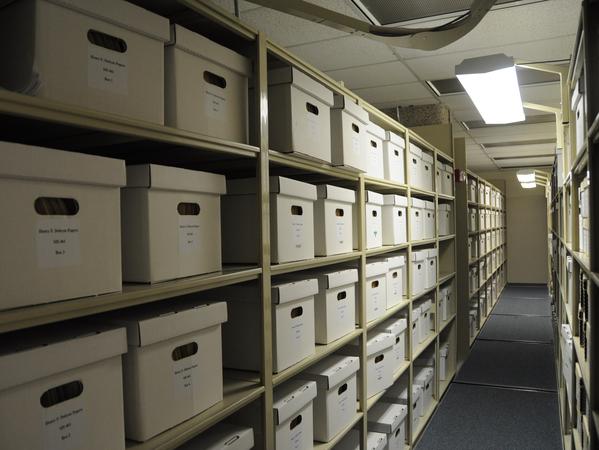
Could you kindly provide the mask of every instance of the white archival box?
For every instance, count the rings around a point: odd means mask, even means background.
[[[171,41],[165,48],[165,123],[170,126],[240,143],[248,143],[248,79],[251,75],[251,63],[249,59],[201,35],[175,24],[171,24]]]
[[[317,200],[314,205],[315,251],[315,256],[329,256],[353,251],[353,210],[356,199],[355,191],[331,185],[317,185]]]
[[[426,265],[428,254],[428,250],[421,250],[419,251],[413,251],[411,257],[410,276],[411,274],[411,295],[414,296],[425,290],[427,273],[427,269]]]
[[[314,258],[314,203],[317,198],[316,186],[280,176],[271,176],[269,180],[270,194],[270,233],[271,259],[274,264],[310,259]],[[259,242],[257,238],[259,231],[257,192],[257,178],[229,180],[227,184],[228,195],[222,198],[223,220],[223,261],[229,263],[254,264],[258,262]]]
[[[387,278],[388,266],[385,260],[367,262],[365,268],[366,290],[366,321],[369,322],[382,316],[385,312],[387,308]],[[358,309],[358,304],[356,301],[356,321],[359,316]]]
[[[0,35],[5,42],[19,42],[18,47],[6,45],[0,49],[2,60],[12,62],[3,68],[0,78],[0,86],[7,89],[64,103],[159,124],[164,123],[164,45],[169,39],[169,20],[126,1],[112,0],[97,2],[89,0],[66,0],[62,1],[32,0],[9,3],[2,7],[0,18]]]
[[[384,195],[371,191],[366,191],[365,206],[365,220],[366,248],[368,249],[380,247],[383,245],[382,218],[382,209],[384,202]],[[359,218],[358,215],[358,208],[354,208],[353,225],[353,233],[354,249],[358,249],[358,237],[357,226]]]
[[[440,356],[439,363],[439,371],[440,375],[439,376],[441,381],[445,381],[447,378],[447,360],[449,352],[449,343],[445,343],[440,346],[439,352]]]
[[[431,201],[425,201],[424,220],[424,239],[433,239],[435,236],[435,223],[436,225],[435,216],[435,203]]]
[[[384,204],[382,208],[382,245],[399,245],[407,242],[407,211],[408,201],[407,197],[393,194],[388,194],[383,197]]]
[[[126,311],[112,314],[105,320],[127,328],[128,351],[123,358],[125,421],[125,431],[127,438],[142,442],[196,415],[223,399],[222,352],[221,324],[227,320],[227,304],[223,302],[209,304],[172,301],[165,303],[146,305]]]
[[[423,343],[427,339],[431,332],[431,319],[433,312],[431,311],[432,307],[432,300],[428,299],[420,303],[420,317],[418,325],[418,342]]]
[[[478,190],[476,179],[470,178],[468,180],[468,200],[474,202],[478,201],[477,200],[477,196]]]
[[[387,450],[387,438],[384,433],[372,432],[367,432],[367,450]]]
[[[410,142],[409,145],[409,150],[407,159],[408,169],[409,183],[411,187],[421,188],[423,183],[422,178],[422,172],[421,168],[422,164],[422,150],[416,145]]]
[[[314,295],[318,292],[318,281],[308,276],[303,280],[282,280],[273,284],[271,289],[272,305],[272,326],[273,372],[279,372],[315,353]],[[261,358],[261,300],[259,287],[254,281],[226,287],[218,290],[216,295],[228,302],[228,321],[223,326],[223,367],[244,370],[259,371]]]
[[[67,327],[61,324],[19,332],[10,339],[4,339],[0,345],[0,434],[3,446],[12,449],[35,450],[56,449],[125,450],[125,442],[123,408],[121,355],[127,351],[125,328],[114,329],[90,324],[71,324]]]
[[[477,224],[477,218],[476,209],[474,208],[468,208],[469,213],[468,230],[469,231],[477,231],[477,227],[476,222]]]
[[[394,337],[393,352],[395,360],[393,371],[395,374],[404,364],[406,359],[407,349],[407,335],[406,337],[407,319],[403,318],[392,318],[382,323],[374,329],[378,332],[385,332],[390,334]]]
[[[121,191],[122,207],[122,224],[123,280],[134,282],[157,282],[222,270],[221,246],[220,196],[226,192],[225,177],[221,175],[151,164],[127,166],[127,187]]]
[[[453,233],[453,217],[452,208],[451,204],[447,203],[443,203],[438,205],[439,212],[438,215],[439,231],[439,235],[443,236],[445,235],[449,235]]]
[[[576,83],[571,102],[571,111],[574,113],[576,130],[576,150],[578,154],[583,149],[586,144],[586,101],[586,94],[583,92],[584,88],[584,83],[582,83],[580,78]]]
[[[419,306],[412,309],[411,331],[411,335],[412,351],[415,352],[420,343],[420,322],[422,318],[421,314],[423,309]]]
[[[313,401],[317,394],[316,382],[312,381],[292,380],[274,390],[273,408],[275,427],[275,446],[277,450],[312,450],[313,446]]]
[[[434,287],[437,282],[437,267],[438,249],[436,248],[427,249],[426,264],[425,289],[429,289]]]
[[[268,83],[269,143],[271,148],[280,152],[289,153],[325,162],[331,163],[331,124],[330,109],[333,105],[334,100],[332,91],[296,68],[289,66],[268,71]]]
[[[118,291],[122,289],[120,238],[120,187],[125,184],[125,163],[119,160],[5,142],[0,142],[0,207],[8,213],[0,223],[0,230],[6,237],[0,256],[0,310]],[[57,203],[64,207],[55,212],[52,207]]]
[[[422,396],[423,400],[421,417],[429,410],[433,400],[434,382],[434,368],[430,367],[420,367],[414,377],[414,384],[419,385],[423,388],[423,392]]]
[[[356,378],[360,364],[358,357],[337,355],[331,355],[315,365],[310,367],[300,374],[298,378],[315,381],[317,385],[317,395],[313,403],[314,415],[314,440],[322,442],[328,442],[332,439],[354,419],[356,415],[357,387]]]
[[[313,273],[318,279],[319,290],[314,299],[316,340],[316,344],[328,344],[355,330],[356,316],[356,284],[358,280],[358,271],[354,268],[332,271]]]
[[[361,172],[366,172],[367,168],[366,154],[369,143],[367,137],[368,113],[351,99],[343,95],[334,94],[334,104],[331,110],[331,141],[332,163],[335,166],[341,166]]]
[[[447,195],[454,196],[454,171],[453,167],[449,164],[445,164],[443,174],[443,187],[442,192]]]
[[[177,448],[177,450],[249,450],[254,448],[254,432],[252,428],[220,422],[198,436],[186,442]]]
[[[412,387],[411,406],[410,410],[412,422],[412,430],[416,430],[420,419],[421,413],[423,410],[423,393],[422,386],[413,383]],[[387,401],[404,405],[408,405],[408,390],[407,383],[398,382],[386,391],[383,398]]]
[[[422,150],[421,159],[422,163],[420,167],[421,173],[421,183],[420,188],[430,191],[433,191],[433,181],[434,177],[433,168],[433,163],[434,159],[432,154]]]
[[[407,405],[378,401],[368,410],[368,430],[377,432],[387,434],[387,445],[386,449],[391,450],[404,450],[406,433],[405,423],[407,415]]]
[[[367,170],[366,174],[370,177],[381,179],[385,178],[383,150],[383,142],[386,137],[386,133],[383,128],[369,121],[367,128],[367,144],[366,146]]]
[[[438,193],[444,194],[444,188],[443,181],[445,173],[445,164],[438,160],[436,161],[435,184],[435,191]]]
[[[384,168],[384,178],[391,181],[403,184],[405,184],[405,138],[390,131],[386,131],[386,135],[383,144]]]
[[[411,198],[410,219],[410,237],[412,241],[416,241],[421,240],[425,238],[425,234],[424,230],[425,226],[425,201],[417,198]]]
[[[405,255],[398,255],[385,258],[388,268],[386,279],[387,290],[386,303],[386,309],[389,309],[401,303],[406,295],[407,293],[407,288]]]

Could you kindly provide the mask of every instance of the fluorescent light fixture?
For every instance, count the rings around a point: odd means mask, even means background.
[[[522,183],[527,183],[534,182],[535,180],[535,173],[536,172],[532,171],[521,170],[517,172],[517,177],[519,182]]]
[[[525,117],[513,58],[507,56],[501,53],[482,57],[467,59],[455,67],[456,75],[479,112],[486,124],[504,124],[524,121]]]
[[[524,189],[528,189],[535,188],[537,185],[535,181],[531,182],[525,182],[521,183],[521,185]]]

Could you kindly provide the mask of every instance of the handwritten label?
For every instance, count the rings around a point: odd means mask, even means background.
[[[78,450],[86,447],[84,438],[87,434],[87,426],[84,407],[81,398],[76,398],[44,409],[42,428],[42,441],[44,450]]]
[[[88,85],[93,88],[125,95],[128,93],[128,75],[127,58],[126,54],[113,51],[94,45],[88,45]]]
[[[204,106],[205,114],[210,117],[214,118],[218,120],[225,120],[226,116],[227,104],[226,98],[222,95],[218,95],[209,91],[205,91]]]
[[[359,155],[361,151],[361,143],[360,136],[352,136],[352,143],[351,148],[354,153]]]
[[[337,222],[336,221],[335,227],[336,225],[336,239],[339,244],[343,244],[345,241],[345,222],[341,221]]]
[[[191,215],[181,215],[179,218],[179,254],[190,254],[199,250],[200,246],[200,230],[199,217]]]
[[[299,221],[295,221],[290,225],[292,226],[293,242],[295,248],[302,248],[304,241],[304,223]]]
[[[38,267],[43,268],[53,268],[74,266],[80,264],[80,227],[78,219],[70,218],[51,218],[39,220],[37,224],[36,238],[38,261]]]
[[[188,406],[188,410],[195,410],[200,401],[199,358],[199,354],[196,354],[173,362],[173,369],[174,395],[178,402]]]

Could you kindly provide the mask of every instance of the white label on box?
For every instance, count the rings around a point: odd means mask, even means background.
[[[377,290],[371,291],[371,297],[373,308],[373,309],[375,312],[379,310],[380,308],[379,302],[380,300],[380,293],[379,289],[375,289]]]
[[[385,377],[385,362],[374,363],[375,375],[375,377],[377,381],[382,381]],[[376,357],[380,356],[381,355],[377,355],[375,358],[376,361]]]
[[[301,449],[306,448],[304,444],[303,443],[304,439],[303,438],[303,426],[302,426],[298,424],[297,429],[297,431],[292,433],[290,437],[290,441],[291,445],[290,449]]]
[[[359,136],[352,136],[352,151],[357,154],[360,154],[361,148],[361,141]]]
[[[179,254],[190,254],[198,250],[200,246],[200,229],[199,216],[193,215],[179,215]]]
[[[84,437],[87,436],[87,426],[82,397],[78,397],[53,406],[49,408],[44,408],[42,428],[42,442],[44,450],[77,450],[85,448]]]
[[[340,221],[336,223],[336,238],[339,244],[343,244],[345,240],[345,223]]]
[[[338,300],[337,304],[338,320],[339,318],[341,320],[345,318],[347,308],[347,304],[344,302],[339,302]]]
[[[305,223],[297,221],[299,222],[292,222],[293,236],[293,241],[295,248],[300,248],[303,246],[304,236],[304,224]]]
[[[398,273],[398,278],[396,281],[392,282],[392,295],[395,296],[400,296],[404,293],[401,292],[401,282]]]
[[[197,405],[200,397],[199,362],[199,353],[195,354],[173,362],[173,375],[175,398],[180,402],[188,404],[191,410],[195,410],[195,406]]]
[[[74,266],[80,264],[80,233],[79,220],[74,218],[63,217],[57,218],[42,219],[38,221],[36,233],[36,237],[38,260],[38,266],[41,268],[53,268]]]
[[[208,91],[205,91],[205,97],[204,102],[206,115],[214,118],[220,120],[224,120],[226,117],[226,98]]]
[[[320,133],[320,122],[318,116],[307,111],[306,130],[307,138],[313,141],[318,140]]]
[[[125,53],[121,53],[98,46],[92,44],[88,46],[88,85],[93,88],[112,92],[125,95],[128,93],[128,76],[127,57]]]

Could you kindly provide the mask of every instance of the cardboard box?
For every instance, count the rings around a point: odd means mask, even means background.
[[[341,166],[363,172],[367,171],[366,151],[369,144],[366,130],[368,123],[368,113],[351,99],[343,95],[334,94],[334,104],[331,110],[331,140],[332,162],[333,166]]]
[[[445,164],[443,168],[442,177],[442,194],[453,196],[454,194],[454,171],[453,167],[449,164]]]
[[[0,230],[6,237],[0,255],[0,310],[87,296],[97,295],[121,290],[120,221],[120,188],[125,182],[124,161],[5,142],[0,142],[0,207],[9,214],[0,223]]]
[[[411,198],[410,219],[410,237],[411,241],[416,241],[421,240],[425,238],[425,213],[426,215],[425,206],[426,201],[416,198]]]
[[[388,180],[403,184],[406,184],[405,175],[405,138],[390,131],[386,131],[386,137],[383,143],[384,178]]]
[[[366,249],[381,247],[383,245],[382,220],[382,207],[384,203],[384,199],[383,195],[372,191],[366,191],[365,216]],[[358,234],[357,229],[358,219],[357,208],[354,209],[353,228],[354,249],[358,249]]]
[[[212,427],[207,431],[178,447],[177,450],[251,450],[254,446],[254,432],[252,428],[246,427],[220,422]]]
[[[446,321],[451,314],[452,308],[453,288],[451,284],[449,284],[439,289],[440,296],[442,300],[440,313],[442,321]]]
[[[310,259],[314,258],[314,203],[317,198],[316,186],[284,177],[273,176],[269,178],[270,196],[270,230],[271,262],[275,264]],[[259,260],[259,229],[257,194],[257,179],[243,179],[229,180],[227,184],[228,195],[222,198],[223,218],[223,261],[229,263],[256,264]]]
[[[356,379],[358,370],[360,365],[358,357],[335,355],[331,355],[315,365],[310,367],[300,374],[300,378],[317,382],[317,395],[313,405],[314,411],[314,440],[327,443],[352,422],[356,414],[357,388]]]
[[[436,285],[437,281],[437,268],[438,248],[432,248],[427,250],[426,263],[425,289],[431,289]]]
[[[171,40],[165,48],[165,123],[170,126],[240,143],[248,143],[248,79],[251,75],[251,63],[249,59],[177,24],[171,24]]]
[[[385,175],[384,167],[383,146],[383,142],[386,137],[386,133],[384,129],[370,121],[367,127],[367,150],[366,154],[367,162],[367,170],[366,175],[373,178],[384,179]]]
[[[410,186],[418,188],[421,188],[423,184],[422,175],[422,150],[416,145],[410,142],[409,147],[409,152],[407,156],[408,178]]]
[[[370,322],[382,316],[385,312],[387,308],[387,278],[388,266],[386,260],[375,260],[366,263],[366,271],[365,275],[366,285],[366,321]],[[356,302],[356,321],[358,320],[359,314],[359,306]]]
[[[274,390],[273,408],[275,429],[275,446],[277,450],[311,450],[313,446],[313,400],[317,394],[316,382],[312,381],[292,380]]]
[[[268,84],[269,144],[271,148],[275,150],[325,162],[331,164],[331,126],[330,109],[333,105],[333,92],[295,67],[289,66],[268,71]]]
[[[448,235],[453,234],[453,213],[451,204],[443,203],[438,205],[438,213],[439,235],[444,236]]]
[[[449,343],[445,343],[440,346],[439,352],[440,356],[439,371],[439,376],[441,381],[447,381],[447,360],[449,352]]]
[[[372,432],[367,432],[367,450],[385,450],[387,447],[387,438],[384,433]]]
[[[435,238],[436,229],[435,210],[435,203],[430,201],[425,201],[424,218],[424,234],[423,239],[431,239]]]
[[[394,340],[393,347],[394,362],[393,373],[396,373],[405,363],[407,351],[407,339],[406,334],[407,322],[405,318],[392,318],[375,327],[377,332],[385,332],[393,336]]]
[[[105,320],[127,328],[128,351],[123,360],[125,419],[126,438],[142,442],[196,415],[223,399],[221,324],[227,320],[227,303],[221,302],[212,304],[181,302],[177,301],[143,306],[112,314]]]
[[[416,430],[423,410],[422,386],[415,384],[412,385],[411,403],[408,403],[408,388],[407,383],[397,382],[391,388],[387,390],[384,396],[384,399],[390,402],[405,405],[410,404],[410,412],[412,423],[411,430]]]
[[[434,180],[433,163],[434,159],[432,154],[422,150],[421,157],[422,162],[420,167],[421,173],[420,179],[421,183],[420,188],[429,191],[433,191],[433,178]]]
[[[50,449],[76,449],[103,450],[108,449],[125,450],[123,407],[121,355],[126,352],[126,332],[124,328],[112,329],[106,327],[79,323],[66,327],[62,324],[5,335],[0,345],[0,433],[3,448],[35,450]]]
[[[355,330],[356,316],[356,284],[358,280],[358,269],[342,269],[337,271],[320,272],[317,276],[319,288],[315,298],[315,335],[317,344],[328,344]]]
[[[477,213],[475,208],[468,208],[469,214],[468,227],[468,231],[473,232],[473,231],[477,231]]]
[[[276,280],[271,287],[272,309],[272,346],[273,372],[278,373],[315,353],[315,334],[314,297],[318,291],[317,279],[309,277],[303,280]],[[256,282],[235,285],[220,289],[213,294],[228,301],[229,309],[228,321],[223,327],[223,365],[227,368],[255,371],[260,371],[262,357],[261,346],[262,321],[260,289]]]
[[[329,256],[344,253],[351,252],[353,248],[353,208],[356,201],[355,191],[330,185],[319,185],[317,188],[317,200],[314,205],[315,251],[315,256]]]
[[[361,445],[360,442],[360,432],[356,429],[350,429],[346,434],[339,442],[339,443],[335,445],[334,450],[360,450]]]
[[[586,96],[584,90],[584,82],[583,84],[579,78],[576,83],[572,98],[571,107],[574,116],[576,135],[576,152],[578,153],[582,151],[586,144]]]
[[[429,337],[431,333],[434,329],[434,314],[432,310],[432,301],[428,299],[420,303],[420,318],[418,322],[418,343],[422,343]]]
[[[368,428],[369,430],[386,434],[387,438],[387,445],[386,449],[391,450],[404,450],[406,443],[406,427],[407,407],[406,405],[377,401],[368,412]]]
[[[468,200],[472,202],[476,202],[477,200],[478,187],[476,179],[472,178],[468,178]]]
[[[387,293],[386,300],[386,308],[389,309],[401,303],[407,295],[407,271],[404,254],[385,258],[388,268],[386,276]]]
[[[3,88],[76,106],[160,124],[164,122],[164,43],[169,40],[169,20],[125,1],[107,0],[101,3],[79,0],[60,1],[32,0],[4,4],[0,17],[0,36],[7,42],[18,42],[19,46],[3,46],[0,52],[2,60],[11,62],[0,74],[0,84]]]
[[[127,188],[122,190],[122,228],[123,280],[133,282],[157,282],[218,271],[222,268],[221,251],[220,196],[226,192],[225,177],[220,175],[152,164],[127,166]]]
[[[433,399],[434,383],[434,369],[430,367],[422,367],[417,372],[414,377],[414,384],[421,386],[423,390],[422,397],[423,400],[421,418],[429,410],[432,404]]]
[[[427,273],[427,264],[428,250],[422,250],[420,251],[413,251],[411,255],[411,264],[410,268],[411,282],[411,296],[414,296],[425,290]]]
[[[413,307],[412,312],[411,327],[411,336],[412,350],[414,353],[417,349],[421,341],[420,338],[420,322],[422,309],[420,305],[416,307]]]
[[[407,197],[392,194],[384,195],[384,204],[382,208],[382,245],[399,245],[407,242],[407,211],[408,201]]]

